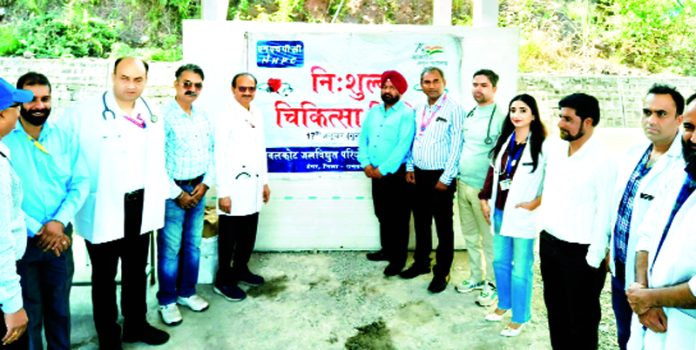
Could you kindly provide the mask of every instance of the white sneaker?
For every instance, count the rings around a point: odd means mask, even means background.
[[[475,282],[471,280],[464,280],[461,284],[456,286],[455,290],[460,293],[469,293],[475,290],[483,290],[485,283],[486,285],[485,281],[481,281]]]
[[[179,310],[175,302],[167,305],[159,305],[159,312],[162,319],[163,323],[169,326],[174,326],[182,323],[183,319]]]
[[[195,312],[201,312],[207,310],[210,304],[204,299],[196,294],[189,297],[177,297],[177,304],[188,307]]]
[[[525,324],[519,324],[521,325],[517,328],[512,328],[509,326],[504,329],[500,332],[501,335],[507,337],[516,337],[520,335]]]
[[[488,282],[484,287],[477,298],[476,303],[480,306],[489,306],[493,304],[497,301],[497,292],[496,288],[492,283]]]

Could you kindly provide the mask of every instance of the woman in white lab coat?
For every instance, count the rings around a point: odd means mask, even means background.
[[[506,312],[512,308],[512,320],[500,335],[513,337],[519,335],[525,323],[531,318],[532,274],[534,240],[537,234],[535,209],[540,203],[545,161],[541,151],[546,132],[540,118],[536,101],[531,95],[521,94],[511,99],[508,115],[504,122],[501,134],[493,151],[493,162],[489,170],[486,181],[479,195],[484,216],[491,225],[494,255],[493,266],[496,277],[499,304],[494,312],[486,316],[486,320],[493,322],[501,321]]]
[[[219,221],[218,250],[219,268],[214,286],[214,292],[231,301],[240,301],[247,295],[237,286],[238,282],[254,285],[265,283],[263,277],[252,273],[247,265],[254,247],[258,225],[259,213],[264,203],[269,200],[270,190],[268,186],[267,163],[261,112],[251,104],[255,95],[256,80],[250,73],[240,73],[232,79],[232,91],[235,98],[227,109],[229,112],[219,117],[216,125],[215,148],[216,173]]]

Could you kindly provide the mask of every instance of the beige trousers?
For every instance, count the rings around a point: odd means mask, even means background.
[[[470,279],[476,282],[484,280],[495,282],[495,276],[493,270],[493,237],[491,233],[490,228],[484,217],[480,207],[480,201],[478,197],[479,189],[467,185],[457,179],[457,200],[462,234],[463,234],[468,255],[470,271]]]

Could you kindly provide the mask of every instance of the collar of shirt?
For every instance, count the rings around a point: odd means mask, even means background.
[[[3,143],[1,137],[0,140],[0,152],[1,152],[9,159],[11,159],[10,152],[9,148]]]
[[[38,142],[43,143],[48,135],[50,135],[56,127],[54,123],[50,119],[45,122],[42,128],[39,136]],[[12,132],[15,133],[21,133],[27,136],[31,137],[25,130],[19,119],[16,125]]]
[[[187,114],[184,110],[175,99],[171,99],[168,103],[165,104],[162,113],[165,118],[173,116],[186,117],[184,118],[194,119],[201,114],[198,108],[193,105],[191,107],[191,115]]]
[[[384,114],[392,112],[397,112],[406,105],[405,104],[400,98],[400,100],[390,107],[387,111],[386,106],[383,102],[380,106],[381,113]]]

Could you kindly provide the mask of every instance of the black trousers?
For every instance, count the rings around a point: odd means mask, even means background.
[[[29,337],[26,331],[21,337],[14,342],[5,346],[0,343],[0,349],[15,350],[24,350],[29,349]],[[7,328],[4,319],[5,314],[0,310],[0,340],[7,332]]]
[[[435,186],[443,172],[442,170],[422,170],[415,167],[415,178],[416,182],[415,189],[414,218],[416,238],[416,246],[414,256],[414,265],[426,267],[430,265],[430,254],[432,250],[432,222],[434,217],[438,241],[438,246],[436,252],[436,264],[433,271],[436,276],[445,276],[449,274],[453,259],[454,249],[453,214],[453,200],[456,187],[454,182],[443,192],[436,190]]]
[[[216,277],[215,285],[225,285],[236,284],[239,276],[248,272],[248,263],[254,247],[257,233],[259,214],[258,212],[253,214],[244,216],[234,216],[220,215],[218,223],[218,258],[219,268]]]
[[[150,233],[140,234],[141,229],[144,191],[134,194],[127,196],[124,200],[125,219],[124,226],[125,237],[112,241],[98,244],[86,243],[92,266],[92,290],[93,316],[97,333],[99,340],[100,348],[107,349],[121,343],[121,329],[117,323],[118,313],[116,298],[116,277],[119,258],[121,262],[121,307],[124,320],[124,328],[137,329],[143,326],[146,321],[146,268],[150,237]]]
[[[558,239],[543,230],[540,238],[540,266],[544,290],[544,298],[547,309],[550,336],[553,349],[596,349],[598,345],[598,328],[601,317],[601,308],[599,298],[606,276],[606,269],[603,265],[598,269],[589,266],[585,260],[588,244],[571,243]]]
[[[388,257],[390,264],[401,266],[405,265],[407,256],[409,233],[409,225],[411,209],[410,205],[412,186],[405,181],[405,166],[402,165],[396,173],[390,174],[378,179],[372,179],[372,194],[375,214],[380,224],[380,241],[382,250]]]

